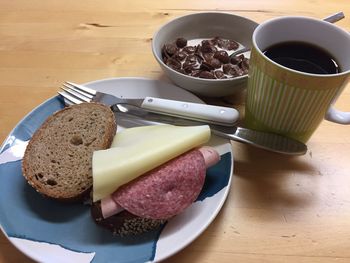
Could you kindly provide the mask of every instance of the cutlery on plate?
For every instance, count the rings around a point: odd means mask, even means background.
[[[235,126],[230,127],[219,125],[209,124],[212,133],[220,137],[248,144],[265,150],[288,155],[304,155],[307,151],[307,146],[303,143],[293,139],[272,133],[262,132],[244,128]],[[122,118],[130,124],[135,125],[149,125],[162,123],[180,126],[185,126],[206,125],[207,123],[170,116],[163,115],[151,112],[144,111],[135,107],[115,105],[111,108],[116,114],[117,116]]]
[[[181,126],[185,126],[204,125],[209,124],[212,133],[220,137],[252,145],[269,151],[290,155],[302,155],[306,153],[307,147],[304,143],[276,134],[257,131],[235,126],[231,126],[214,124],[204,119],[201,120],[192,118],[191,119],[178,115],[172,115],[146,110],[138,105],[140,104],[133,105],[129,103],[115,103],[113,104],[109,104],[114,112],[119,116],[136,125],[148,125],[158,123],[169,124]],[[90,96],[90,100],[84,100],[76,96],[72,96],[72,91],[58,92],[62,97],[74,104],[78,104],[84,102],[88,102],[92,101],[93,96]],[[78,95],[80,96],[81,91],[75,91]],[[98,93],[91,89],[88,89],[92,92]],[[143,101],[143,99],[135,99],[138,101]],[[112,96],[115,101],[116,97]]]
[[[233,126],[237,121],[239,117],[239,112],[235,109],[227,107],[210,105],[204,104],[173,100],[152,97],[148,97],[140,99],[133,99],[121,98],[108,94],[96,91],[82,85],[67,82],[63,84],[62,91],[58,92],[59,94],[74,104],[78,104],[84,102],[99,102],[111,106],[115,104],[120,105],[130,105],[138,107],[151,112],[156,112],[160,114],[170,115],[188,119],[201,121],[209,123],[227,126]]]

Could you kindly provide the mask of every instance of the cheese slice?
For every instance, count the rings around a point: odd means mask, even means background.
[[[93,201],[95,202],[111,194],[122,185],[127,183],[141,175],[191,149],[207,142],[210,138],[210,129],[208,125],[183,127],[168,125],[156,125],[152,126],[145,126],[126,129],[118,132],[114,138],[111,149],[95,151],[93,155],[93,160],[92,164],[93,172]]]

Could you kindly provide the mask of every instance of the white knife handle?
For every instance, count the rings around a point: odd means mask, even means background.
[[[141,108],[151,111],[156,112],[160,112],[165,113],[169,115],[173,115],[180,116],[184,118],[191,119],[207,121],[214,123],[218,123],[224,125],[232,125],[238,120],[239,116],[239,112],[235,109],[227,107],[209,105],[205,104],[195,103],[186,102],[173,100],[163,99],[151,97],[146,97],[142,103]]]

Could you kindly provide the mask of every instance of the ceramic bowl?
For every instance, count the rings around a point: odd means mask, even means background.
[[[152,49],[154,56],[164,72],[175,84],[198,95],[213,97],[220,97],[234,94],[241,91],[246,88],[247,80],[247,75],[232,78],[222,79],[207,79],[189,76],[176,71],[165,64],[162,59],[162,49],[165,44],[174,42],[177,38],[182,37],[188,40],[199,39],[211,39],[218,36],[224,39],[230,39],[234,40],[245,47],[251,47],[251,41],[253,32],[258,24],[251,20],[244,17],[222,12],[205,12],[203,13],[196,13],[176,18],[162,26],[153,36],[152,45]],[[247,58],[250,54],[244,53]]]

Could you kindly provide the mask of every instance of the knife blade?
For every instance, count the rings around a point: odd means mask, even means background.
[[[257,131],[236,126],[226,126],[211,124],[205,122],[190,120],[168,115],[164,115],[146,111],[136,107],[129,106],[113,105],[111,108],[117,116],[121,116],[122,117],[131,123],[133,122],[137,125],[166,124],[181,126],[209,125],[212,133],[220,137],[248,144],[265,150],[288,155],[304,155],[307,151],[307,146],[303,143],[293,139],[286,137],[277,134]]]

